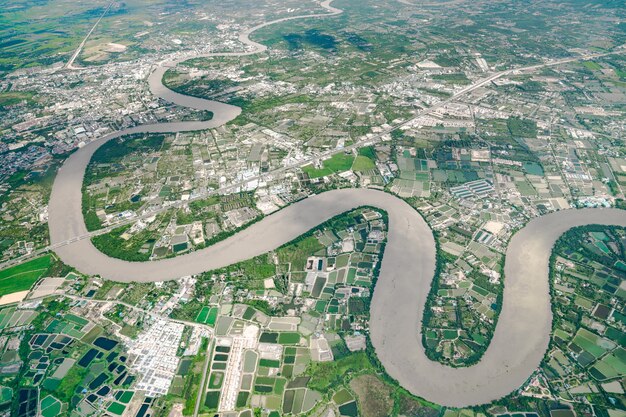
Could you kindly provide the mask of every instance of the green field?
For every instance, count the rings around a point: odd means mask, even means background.
[[[355,171],[359,172],[366,171],[373,169],[377,168],[376,167],[375,163],[369,158],[368,157],[359,155],[360,156],[357,156],[353,163],[352,170]]]
[[[119,402],[123,403],[124,404],[128,404],[132,399],[134,395],[134,392],[132,391],[124,391],[120,393],[118,393],[119,398],[117,398]]]
[[[363,351],[358,353],[349,355],[336,361],[311,364],[307,371],[307,376],[311,377],[308,387],[321,393],[325,393],[332,388],[340,386],[342,382],[350,373],[357,372],[362,372],[372,368],[372,365],[367,356]]]
[[[606,351],[605,347],[599,346],[598,337],[585,329],[580,329],[576,335],[573,340],[574,343],[595,357],[598,358],[603,355]]]
[[[33,94],[24,92],[2,92],[0,95],[0,108],[15,105],[20,103],[24,101],[28,102],[32,101]]]
[[[356,269],[354,268],[349,268],[347,277],[346,282],[349,284],[355,283],[354,282],[356,275]]]
[[[595,243],[594,241],[594,245],[600,249],[600,250],[606,254],[610,254],[611,252],[610,250],[604,242],[600,241],[596,241]]]
[[[117,402],[112,402],[114,403],[111,403],[107,410],[109,412],[116,415],[122,415],[126,409],[125,405],[122,404]]]
[[[259,365],[265,367],[275,368],[279,368],[280,366],[280,361],[278,360],[265,359],[261,359]]]
[[[598,63],[591,61],[586,61],[582,63],[587,69],[594,70],[601,70],[602,68]]]
[[[300,339],[300,334],[296,332],[282,332],[284,333],[280,333],[278,339],[278,343],[285,345],[294,344],[295,344],[299,343]]]
[[[223,372],[212,372],[210,376],[209,383],[209,385],[208,385],[210,389],[217,389],[221,388],[223,380],[224,374]]]
[[[210,409],[217,409],[219,403],[220,391],[210,391],[206,393],[205,402],[205,406]]]
[[[366,157],[372,160],[376,160],[376,153],[373,147],[371,146],[368,146],[361,148],[358,151],[358,155]]]
[[[457,338],[458,336],[458,332],[455,328],[454,330],[448,329],[444,329],[443,331],[443,335],[444,339],[449,340],[453,340]]]
[[[214,326],[217,318],[218,312],[217,307],[210,307],[204,306],[196,318],[196,322],[211,325],[209,326]]]
[[[13,391],[11,388],[7,387],[0,387],[0,404],[4,404],[4,403],[9,401],[12,399]]]
[[[43,276],[50,266],[51,262],[51,255],[46,255],[13,267],[0,271],[0,296],[16,292],[28,290],[37,280]]]
[[[41,409],[41,415],[44,417],[54,417],[60,415],[62,407],[61,402],[49,395],[42,400],[40,405]]]
[[[341,405],[350,401],[354,400],[354,399],[350,393],[345,389],[341,389],[333,396],[333,400],[337,405]]]
[[[329,159],[322,162],[323,168],[319,169],[315,169],[312,165],[303,166],[302,170],[309,175],[309,178],[318,178],[330,175],[334,173],[348,171],[352,166],[355,158],[350,154],[340,153],[333,156]]]

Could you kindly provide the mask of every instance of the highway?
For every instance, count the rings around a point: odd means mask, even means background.
[[[102,19],[108,12],[111,8],[114,2],[110,2],[98,19],[81,42],[66,64],[65,67],[67,69],[80,69],[76,67],[74,65],[75,60],[77,59],[89,38],[96,28]]]

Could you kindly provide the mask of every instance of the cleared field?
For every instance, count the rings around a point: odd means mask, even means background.
[[[393,389],[374,375],[365,375],[355,378],[350,382],[350,386],[358,396],[359,402],[362,411],[361,415],[364,417],[385,417],[390,415],[394,402],[392,397]]]

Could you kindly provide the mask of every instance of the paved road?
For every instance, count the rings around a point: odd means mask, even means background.
[[[88,239],[81,208],[81,191],[84,172],[93,153],[108,140],[127,134],[145,132],[174,132],[212,128],[232,120],[241,110],[225,104],[182,96],[159,86],[165,66],[161,66],[150,81],[155,92],[172,101],[199,109],[215,111],[211,121],[172,123],[142,126],[109,135],[88,144],[69,157],[60,170],[54,184],[49,205],[51,244],[63,261],[83,272],[122,282],[137,281],[148,282],[172,279],[221,267],[273,250],[333,216],[363,205],[375,206],[387,211],[390,220],[388,242],[371,308],[371,340],[381,361],[390,375],[415,394],[440,404],[459,407],[485,403],[505,395],[519,387],[537,367],[547,347],[551,325],[550,299],[548,289],[548,261],[553,242],[570,227],[591,223],[626,225],[626,212],[614,209],[569,211],[553,214],[534,220],[511,240],[506,256],[504,304],[492,343],[481,362],[469,368],[453,369],[431,361],[425,355],[421,341],[421,319],[435,268],[435,242],[430,228],[417,212],[402,200],[383,192],[366,189],[334,190],[308,198],[269,216],[232,237],[208,248],[175,258],[143,263],[134,263],[110,258],[98,251]],[[455,94],[455,98],[514,70],[494,74]],[[571,58],[516,70],[531,70],[581,58]],[[240,36],[257,51],[261,50],[249,38],[251,29]],[[327,1],[322,4],[332,15],[340,12]]]
[[[65,68],[70,69],[79,69],[73,65],[75,61],[84,47],[87,41],[100,22],[103,18],[108,12],[111,8],[114,2],[110,2],[109,4],[89,31],[78,47],[72,55],[70,59],[65,66]]]

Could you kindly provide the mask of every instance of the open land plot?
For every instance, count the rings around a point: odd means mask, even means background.
[[[0,272],[0,296],[3,295],[21,291],[27,290],[49,269],[51,262],[51,255],[46,255],[1,271]]]

